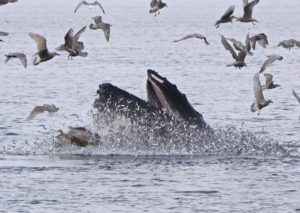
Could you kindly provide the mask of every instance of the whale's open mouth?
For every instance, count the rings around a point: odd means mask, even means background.
[[[179,120],[190,121],[194,120],[201,121],[200,123],[205,123],[203,119],[201,114],[196,111],[188,101],[185,95],[178,90],[177,86],[168,81],[167,78],[161,76],[155,71],[149,69],[148,71],[147,87],[148,101],[152,104],[162,108],[174,116]]]

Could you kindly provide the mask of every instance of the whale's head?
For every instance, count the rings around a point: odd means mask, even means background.
[[[153,70],[148,69],[148,73],[147,86],[148,102],[155,106],[160,107],[167,111],[168,113],[173,115],[179,120],[185,121],[202,125],[202,124],[206,126],[205,122],[201,114],[196,111],[188,101],[185,94],[181,93],[178,89],[177,86],[169,82],[166,78],[161,76]]]

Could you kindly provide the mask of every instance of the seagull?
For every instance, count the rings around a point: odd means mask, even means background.
[[[92,18],[94,20],[95,24],[93,23],[89,25],[90,29],[94,30],[101,29],[103,30],[105,38],[107,41],[108,43],[110,36],[110,27],[113,26],[107,23],[104,23],[101,16],[96,16]]]
[[[250,37],[250,41],[252,46],[252,49],[255,50],[256,42],[261,46],[264,48],[266,48],[267,44],[268,46],[268,41],[267,36],[263,33],[259,34],[258,34]]]
[[[252,18],[253,9],[255,5],[260,1],[258,0],[253,0],[252,2],[248,3],[248,0],[243,0],[243,7],[244,13],[242,17],[238,18],[237,17],[237,21],[244,22],[252,22],[254,25],[254,22],[258,22],[257,20]]]
[[[206,37],[198,33],[193,33],[195,34],[190,34],[178,40],[172,41],[174,42],[178,42],[184,40],[191,39],[189,38],[194,38],[203,39],[206,44],[209,45],[209,43],[206,38]]]
[[[59,134],[60,133],[57,137],[59,139],[64,141],[68,141],[69,143],[74,144],[80,147],[86,147],[89,143],[89,141],[97,141],[98,138],[99,140],[99,136],[97,134],[93,134],[92,132],[88,130],[84,127],[69,127],[69,131],[66,133],[65,133],[61,130],[59,130]]]
[[[236,50],[245,52],[246,53],[249,55],[253,55],[253,54],[251,51],[250,53],[251,47],[250,41],[249,34],[247,34],[245,42],[245,46],[244,44],[241,44],[243,43],[232,38],[227,38],[227,40],[231,41]]]
[[[94,1],[93,3],[89,3],[85,1],[83,1],[79,2],[79,3],[75,9],[74,12],[75,14],[79,8],[80,7],[83,5],[89,5],[91,8],[91,6],[98,5],[102,11],[104,15],[105,13],[104,8],[102,6],[98,1]]]
[[[234,17],[233,14],[235,7],[234,5],[231,5],[226,11],[220,19],[216,21],[215,25],[217,29],[220,25],[220,24],[225,23],[232,22],[233,19],[236,19],[235,15]]]
[[[27,59],[25,54],[21,53],[10,53],[5,55],[6,57],[5,63],[6,63],[12,58],[18,58],[21,62],[24,67],[27,68]]]
[[[167,4],[162,2],[162,0],[151,0],[150,4],[151,10],[150,8],[149,13],[155,13],[155,17],[158,14],[160,14],[160,11],[159,10],[165,7],[168,7]]]
[[[271,54],[273,55],[268,55],[267,58],[268,58],[263,64],[259,72],[260,73],[261,73],[266,70],[267,67],[271,65],[271,64],[277,60],[281,61],[282,59],[283,61],[283,57],[279,55],[275,54]]]
[[[299,42],[294,39],[290,39],[288,40],[284,40],[280,42],[277,46],[277,47],[281,47],[280,46],[284,48],[289,49],[289,50],[296,45],[299,47],[300,46],[300,42]]]
[[[33,33],[29,33],[29,36],[36,42],[37,46],[38,52],[33,55],[37,57],[35,57],[33,63],[35,65],[37,65],[42,62],[47,61],[51,59],[57,55],[59,55],[58,53],[54,52],[49,52],[47,48],[47,44],[46,39],[42,36],[38,34]]]
[[[58,111],[60,109],[58,108],[53,104],[49,105],[51,104],[45,104],[41,106],[38,106],[34,107],[34,108],[31,112],[27,119],[28,120],[32,120],[35,116],[39,114],[47,111],[49,114],[49,116]]]
[[[67,32],[64,38],[65,39],[65,43],[56,48],[57,51],[66,51],[69,53],[69,57],[80,56],[85,57],[88,55],[87,52],[82,52],[82,51],[84,48],[83,42],[78,41],[79,38],[86,28],[86,26],[85,26],[74,35],[74,32],[72,28]]]
[[[274,84],[273,79],[273,75],[268,73],[264,73],[264,76],[266,80],[265,84],[263,88],[266,89],[273,89],[277,87],[280,87],[280,85],[276,84]]]
[[[0,6],[4,5],[8,3],[14,3],[18,1],[16,0],[0,0]]]
[[[244,51],[240,51],[238,54],[238,56],[232,47],[227,41],[223,35],[221,35],[221,41],[225,49],[229,51],[234,59],[237,61],[232,64],[226,66],[233,66],[240,69],[241,68],[245,66],[247,66],[245,62],[244,63],[247,53]]]
[[[255,101],[251,106],[251,112],[254,112],[258,110],[258,115],[260,114],[260,110],[265,107],[269,105],[271,103],[273,103],[272,100],[268,100],[266,101],[263,95],[262,88],[259,78],[259,74],[257,72],[254,76],[253,87],[254,91]]]

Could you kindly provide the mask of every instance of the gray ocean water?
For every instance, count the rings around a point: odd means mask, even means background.
[[[236,23],[222,25],[218,30],[213,26],[215,22],[231,4],[235,4],[235,15],[242,15],[242,1],[203,0],[170,1],[157,18],[149,14],[149,1],[133,0],[129,2],[114,0],[101,1],[106,11],[103,21],[112,24],[110,42],[106,42],[102,32],[87,30],[81,38],[89,55],[85,58],[77,57],[70,61],[65,53],[47,62],[33,67],[31,57],[36,51],[36,45],[27,32],[39,33],[47,38],[48,49],[53,50],[63,42],[64,35],[71,27],[76,31],[92,22],[91,17],[102,14],[98,8],[83,7],[73,14],[77,1],[18,0],[19,2],[0,7],[0,30],[11,33],[0,44],[1,63],[0,80],[0,212],[203,212],[300,212],[300,140],[300,106],[292,94],[292,88],[300,94],[299,48],[289,50],[273,47],[282,40],[292,38],[300,40],[300,2],[292,0],[261,1],[254,9],[254,15],[259,21],[256,25]],[[130,147],[122,150],[97,147],[80,148],[69,145],[59,147],[54,144],[58,129],[67,130],[69,126],[92,126],[90,114],[99,83],[110,82],[146,100],[146,69],[154,69],[177,85],[197,110],[202,113],[206,122],[214,128],[226,130],[232,127],[237,131],[250,131],[259,138],[266,138],[291,150],[291,155],[284,156],[267,153],[253,153],[249,156],[234,156],[230,154],[211,151],[208,156],[188,155],[174,154],[173,149],[150,153]],[[265,32],[268,36],[269,44],[267,50],[258,46],[254,55],[246,58],[247,67],[240,70],[225,66],[234,60],[220,43],[220,34],[244,41],[248,32],[252,34]],[[262,110],[260,116],[250,112],[250,105],[254,101],[253,88],[253,74],[258,72],[266,56],[274,53],[282,55],[285,60],[277,62],[267,70],[282,87],[264,92],[266,98],[272,99],[274,103]],[[56,104],[61,109],[50,118],[45,112],[31,121],[25,120],[35,105]],[[24,69],[18,61],[9,61],[6,65],[4,54],[11,52],[24,52],[29,60],[28,68]],[[211,44],[207,46],[201,41],[192,39],[179,43],[171,42],[195,31],[206,36]],[[128,134],[128,144],[133,141],[143,144],[146,139]]]

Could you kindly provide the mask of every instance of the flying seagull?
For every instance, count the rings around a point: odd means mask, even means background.
[[[35,57],[33,63],[34,65],[38,65],[39,63],[47,61],[51,59],[57,55],[60,55],[55,52],[49,52],[47,48],[47,43],[46,39],[42,36],[38,34],[33,33],[29,33],[29,36],[36,42],[37,46],[38,52],[33,55],[37,56]]]
[[[237,60],[233,63],[226,66],[233,66],[240,69],[241,68],[245,66],[247,66],[245,62],[245,60],[247,53],[244,51],[239,51],[238,55],[227,41],[223,35],[221,35],[221,41],[225,49],[229,51],[234,59]]]
[[[267,44],[268,46],[268,41],[267,36],[263,33],[259,34],[258,34],[250,37],[250,41],[252,46],[252,49],[255,50],[256,44],[256,42],[261,46],[264,48],[266,48]]]
[[[217,29],[220,25],[221,24],[231,22],[232,22],[233,19],[237,17],[233,16],[233,14],[235,7],[234,5],[231,5],[226,11],[220,19],[216,21],[215,25]]]
[[[269,105],[271,103],[273,103],[272,100],[265,100],[264,95],[263,97],[262,87],[259,79],[259,75],[257,72],[254,76],[253,81],[254,84],[253,85],[255,100],[255,101],[251,106],[251,112],[254,112],[258,110],[258,115],[260,114],[260,110],[265,107]]]
[[[242,17],[238,18],[237,17],[237,21],[244,22],[252,22],[254,25],[254,22],[258,22],[257,20],[252,18],[253,9],[255,5],[260,1],[258,0],[253,0],[252,2],[248,3],[248,0],[243,0],[243,7],[244,13]]]
[[[206,44],[209,45],[209,43],[206,38],[206,37],[198,33],[193,33],[195,34],[190,34],[178,40],[173,41],[176,42],[177,42],[185,40],[192,38],[194,38],[203,39]]]
[[[21,62],[24,67],[27,68],[27,59],[25,54],[21,53],[10,53],[5,55],[6,57],[5,63],[6,63],[12,58],[18,58]]]
[[[266,70],[267,67],[271,65],[271,64],[277,60],[281,61],[282,59],[283,61],[283,57],[279,55],[275,54],[271,54],[273,55],[268,55],[267,58],[268,58],[263,64],[261,68],[259,73],[261,73]]]
[[[277,87],[280,87],[280,85],[276,84],[274,84],[273,79],[273,75],[268,73],[264,73],[264,76],[266,80],[265,84],[263,88],[266,89],[273,89]]]
[[[83,5],[87,5],[91,7],[92,6],[98,5],[102,11],[104,15],[105,13],[103,6],[97,1],[92,2],[94,3],[89,3],[85,1],[83,1],[79,2],[79,3],[75,9],[74,12],[75,14],[79,8]]]
[[[245,46],[242,42],[235,40],[237,39],[231,38],[229,38],[225,39],[231,41],[235,49],[239,51],[242,51],[248,54],[249,55],[253,55],[253,53],[249,51],[251,50],[251,47],[249,35],[248,33],[245,40]]]
[[[64,38],[65,42],[65,43],[56,48],[57,51],[66,51],[69,53],[69,57],[80,56],[85,57],[88,55],[87,52],[82,52],[82,51],[84,48],[83,42],[78,41],[81,34],[85,31],[86,27],[85,25],[81,30],[79,30],[74,36],[74,32],[72,28],[67,32]]]
[[[0,0],[0,6],[4,5],[8,3],[14,3],[18,1],[16,0]]]
[[[281,47],[291,50],[290,49],[293,47],[295,47],[295,45],[299,47],[300,47],[300,42],[295,40],[296,39],[287,39],[289,40],[284,40],[280,42],[277,46],[278,47],[282,46]]]
[[[107,23],[104,23],[101,16],[96,16],[92,18],[94,20],[95,24],[93,23],[89,25],[90,29],[95,30],[99,29],[103,30],[105,38],[107,41],[108,43],[110,36],[110,27],[113,26]]]
[[[31,112],[27,119],[27,120],[31,120],[37,115],[47,111],[49,114],[50,115],[51,115],[59,110],[59,108],[57,108],[54,104],[48,105],[50,104],[45,104],[41,106],[38,106],[34,107],[34,108]]]
[[[150,8],[149,13],[155,13],[155,17],[158,14],[160,14],[160,11],[159,10],[165,7],[168,7],[167,4],[162,2],[162,0],[151,0],[150,4],[151,10]]]

